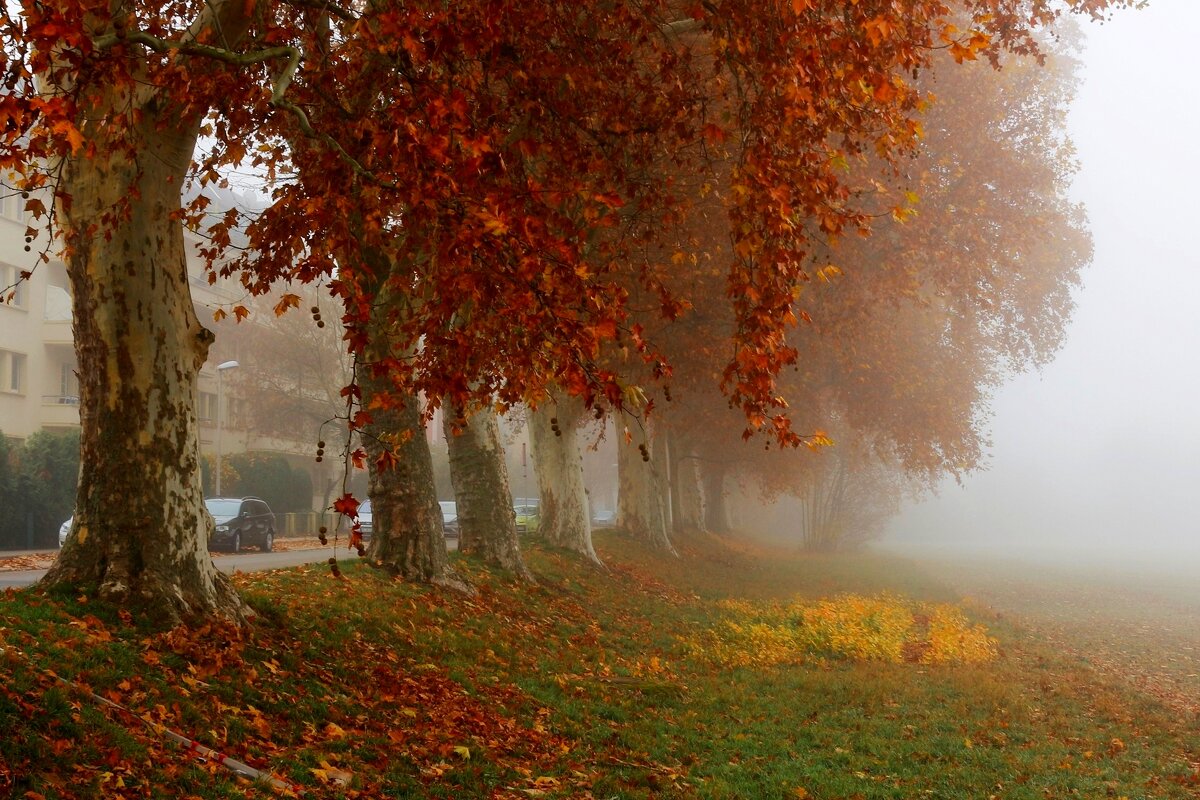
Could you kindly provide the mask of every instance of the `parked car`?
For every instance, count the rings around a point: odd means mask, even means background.
[[[63,546],[70,533],[73,522],[73,516],[65,521],[60,527],[58,534],[58,545],[60,549]]]
[[[358,519],[360,531],[364,540],[369,540],[373,532],[373,512],[371,500],[367,499],[360,504],[358,508]]]
[[[204,502],[215,523],[215,529],[209,543],[210,549],[223,548],[236,553],[246,544],[258,545],[264,552],[272,551],[275,534],[275,516],[264,501],[255,497],[239,498],[209,498]]]
[[[536,531],[539,525],[539,508],[537,504],[526,503],[514,504],[514,512],[516,516],[516,525],[518,533],[526,533]]]
[[[452,538],[458,538],[460,531],[460,527],[456,503],[452,501],[438,501],[440,506],[443,518],[444,532],[445,536]]]
[[[609,510],[595,510],[592,514],[592,527],[597,528],[612,527],[615,523],[616,515],[615,511]]]

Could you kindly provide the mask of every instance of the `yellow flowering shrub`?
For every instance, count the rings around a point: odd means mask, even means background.
[[[793,626],[785,624],[777,608],[767,609],[749,607],[743,610],[749,613],[728,616],[696,639],[685,641],[690,651],[724,667],[765,667],[786,664],[796,664],[804,662],[805,650]]]
[[[899,662],[903,660],[903,649],[913,627],[913,612],[901,599],[886,595],[867,597],[849,594],[798,608],[801,637],[810,650],[860,661]]]
[[[983,625],[970,625],[960,609],[947,605],[935,606],[929,617],[927,647],[921,658],[921,662],[932,664],[961,663],[983,663],[993,660],[998,654],[998,641],[988,635]]]
[[[951,605],[924,606],[888,593],[871,597],[849,594],[812,602],[797,601],[787,605],[759,605],[743,600],[726,600],[716,603],[721,618],[716,625],[683,642],[692,653],[724,667],[761,667],[802,663],[813,656],[842,658],[855,661],[916,662],[929,664],[980,663],[994,659],[998,653],[997,644],[982,625],[970,625],[961,609]]]

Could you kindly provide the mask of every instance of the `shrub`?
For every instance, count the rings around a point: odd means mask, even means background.
[[[960,609],[947,605],[940,605],[933,608],[928,625],[928,646],[921,658],[922,662],[932,664],[957,663],[983,663],[993,660],[998,654],[997,641],[988,635],[983,625],[970,625]]]
[[[814,605],[798,607],[803,642],[813,651],[860,661],[899,662],[903,660],[904,646],[910,635],[914,621],[912,610],[900,599],[886,595],[872,598],[850,594],[827,600],[821,600]]]
[[[17,448],[0,434],[0,508],[13,510],[0,516],[0,546],[12,548],[55,546],[58,527],[73,513],[78,481],[80,437],[78,429],[64,432],[39,431]]]
[[[250,495],[260,497],[277,513],[311,510],[312,496],[311,478],[305,470],[292,467],[282,455],[257,452],[247,452],[227,456],[227,471],[222,473],[223,489],[228,475],[232,472],[234,477],[228,483],[226,493],[239,496]]]
[[[726,667],[761,667],[802,663],[813,656],[889,663],[916,662],[928,664],[980,663],[992,660],[998,655],[997,644],[982,625],[970,625],[961,609],[951,605],[927,606],[888,594],[871,597],[848,594],[812,602],[797,601],[787,605],[758,605],[745,601],[722,601],[716,605],[720,616],[718,623],[683,643],[692,654]]]

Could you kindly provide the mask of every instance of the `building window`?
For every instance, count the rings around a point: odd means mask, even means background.
[[[28,281],[21,279],[21,270],[14,266],[6,264],[0,264],[0,302],[10,307],[25,308],[28,289]]]
[[[217,396],[215,393],[207,392],[200,392],[198,407],[198,416],[200,421],[211,422],[215,422],[216,418]]]
[[[17,192],[13,192],[4,196],[1,204],[0,202],[0,212],[6,218],[18,222],[25,222],[25,199]]]
[[[60,364],[60,390],[59,403],[78,403],[79,388],[78,379],[75,373],[74,365],[67,363]]]
[[[8,351],[0,351],[0,391],[12,393],[24,393],[26,377],[26,355]]]

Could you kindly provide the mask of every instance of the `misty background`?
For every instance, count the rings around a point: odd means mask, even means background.
[[[1189,37],[1200,28],[1200,4],[1192,0],[1153,0],[1146,9],[1118,13],[1110,24],[1086,24],[1080,91],[1071,114],[1071,131],[1081,164],[1072,195],[1086,204],[1095,243],[1094,263],[1086,271],[1065,348],[1040,374],[1021,375],[996,393],[990,430],[993,444],[987,470],[943,485],[936,497],[909,504],[891,524],[885,545],[941,553],[984,552],[1016,556],[1102,560],[1188,569],[1200,565],[1200,263],[1198,256],[1200,160],[1197,66]]]

